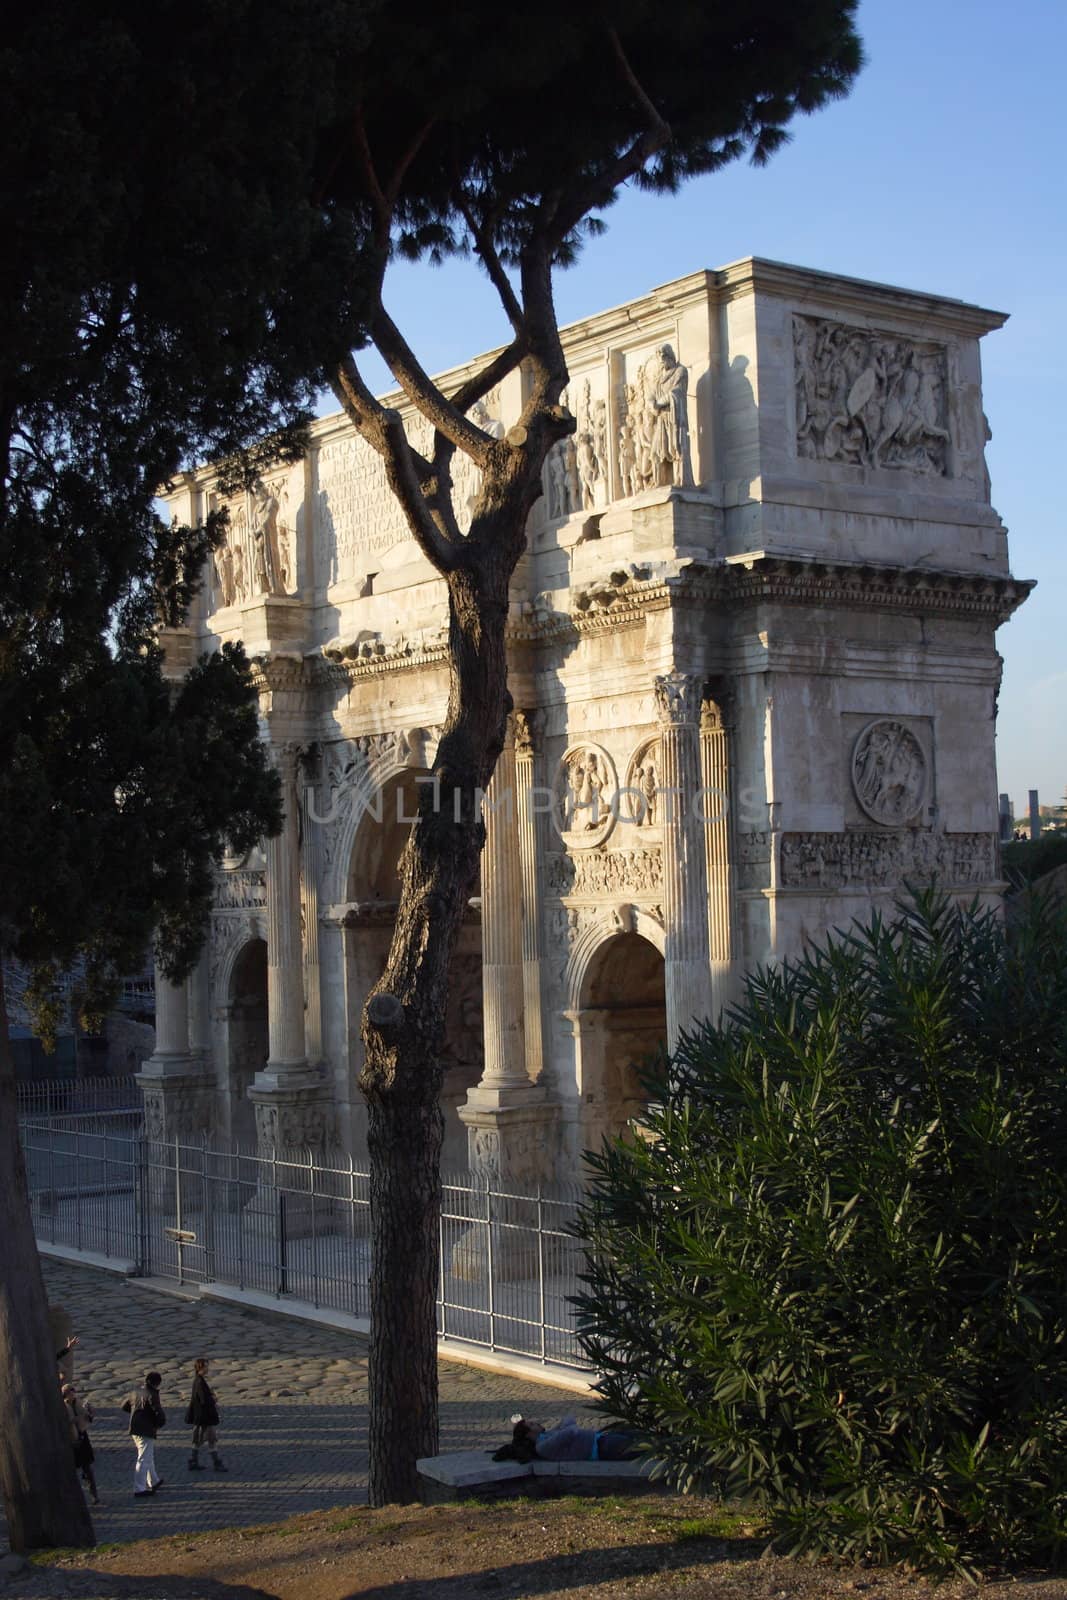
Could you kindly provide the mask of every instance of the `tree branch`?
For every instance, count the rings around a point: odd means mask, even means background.
[[[410,444],[399,412],[382,406],[366,385],[353,359],[349,355],[339,363],[331,380],[331,386],[342,407],[360,435],[383,459],[389,484],[401,505],[413,537],[432,565],[443,574],[457,568],[462,543],[450,509],[447,519],[433,510],[424,492],[431,475],[430,465]]]
[[[461,185],[457,185],[455,196],[458,207],[465,220],[475,242],[477,252],[493,285],[496,289],[504,310],[517,336],[521,337],[524,326],[522,307],[509,280],[489,232],[485,225],[476,218],[470,197],[466,194]]]
[[[379,299],[371,324],[372,337],[394,378],[410,401],[432,425],[483,469],[492,443],[490,436],[463,415],[426,373]]]
[[[642,86],[626,55],[616,30],[609,26],[606,31],[621,76],[649,120],[649,126],[623,154],[568,196],[565,191],[556,210],[550,236],[556,248],[587,213],[608,203],[620,185],[641,170],[649,159],[670,141],[672,130]]]
[[[466,380],[449,397],[450,404],[458,411],[464,413],[521,363],[528,350],[528,339],[524,330],[522,334],[491,358],[482,369]]]

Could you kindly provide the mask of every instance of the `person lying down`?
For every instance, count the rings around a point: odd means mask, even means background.
[[[538,1459],[550,1461],[599,1461],[637,1459],[638,1453],[634,1434],[612,1429],[600,1430],[579,1426],[574,1416],[564,1417],[553,1430],[517,1415],[512,1417],[513,1432],[511,1441],[491,1454],[494,1461],[512,1460],[525,1463]]]

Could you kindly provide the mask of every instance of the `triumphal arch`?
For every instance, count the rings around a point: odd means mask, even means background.
[[[445,1162],[523,1177],[576,1173],[578,1153],[641,1113],[637,1062],[688,1024],[731,1003],[747,970],[791,954],[920,880],[985,900],[1000,893],[993,724],[1000,667],[994,633],[1028,592],[1009,572],[1006,532],[989,500],[978,341],[1005,318],[952,300],[749,258],[718,271],[698,272],[565,330],[575,434],[552,451],[511,599],[510,678],[516,711],[493,785],[481,876],[455,956],[444,1052]],[[263,723],[284,786],[284,832],[220,872],[209,947],[187,986],[158,985],[156,1052],[143,1074],[150,1129],[364,1151],[359,1015],[388,950],[398,895],[397,865],[418,790],[430,771],[447,699],[445,588],[410,537],[377,458],[339,414],[316,422],[305,460],[264,474],[251,492],[228,498],[229,532],[187,625],[164,641],[174,669],[227,640],[242,640],[254,663]],[[194,523],[225,498],[210,467],[188,477],[170,497],[173,514]],[[522,377],[517,372],[478,406],[477,421],[499,436],[519,414]],[[458,458],[456,504],[468,513],[478,483]]]

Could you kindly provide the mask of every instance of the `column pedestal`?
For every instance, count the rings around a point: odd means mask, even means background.
[[[458,1113],[468,1130],[470,1170],[484,1179],[491,1194],[491,1214],[468,1230],[453,1247],[450,1264],[453,1275],[465,1281],[485,1281],[492,1266],[495,1277],[516,1281],[537,1274],[537,1251],[531,1251],[529,1230],[536,1220],[536,1202],[525,1198],[541,1182],[549,1181],[557,1137],[558,1105],[548,1103],[547,1088],[528,1084],[497,1087],[481,1085],[472,1090]],[[516,1197],[508,1195],[513,1184]]]

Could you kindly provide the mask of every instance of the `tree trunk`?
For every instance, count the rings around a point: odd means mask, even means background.
[[[490,561],[449,574],[451,690],[448,712],[433,771],[437,784],[422,789],[418,814],[401,861],[401,900],[388,963],[364,1011],[365,1062],[360,1082],[369,1106],[372,1228],[370,1392],[370,1504],[380,1505],[417,1499],[416,1456],[437,1453],[438,1425],[435,1299],[439,1274],[440,1154],[443,1127],[439,1101],[448,971],[464,912],[475,885],[484,833],[480,803],[503,744],[510,699],[507,691],[505,639],[508,582],[518,556],[512,507]]]
[[[23,1157],[18,1135],[14,1068],[0,966],[0,1171],[5,1179],[0,1187],[0,1491],[4,1499],[11,1549],[20,1551],[45,1547],[94,1545],[96,1539],[73,1459],[69,1425],[61,1396],[42,1274],[33,1231]]]

